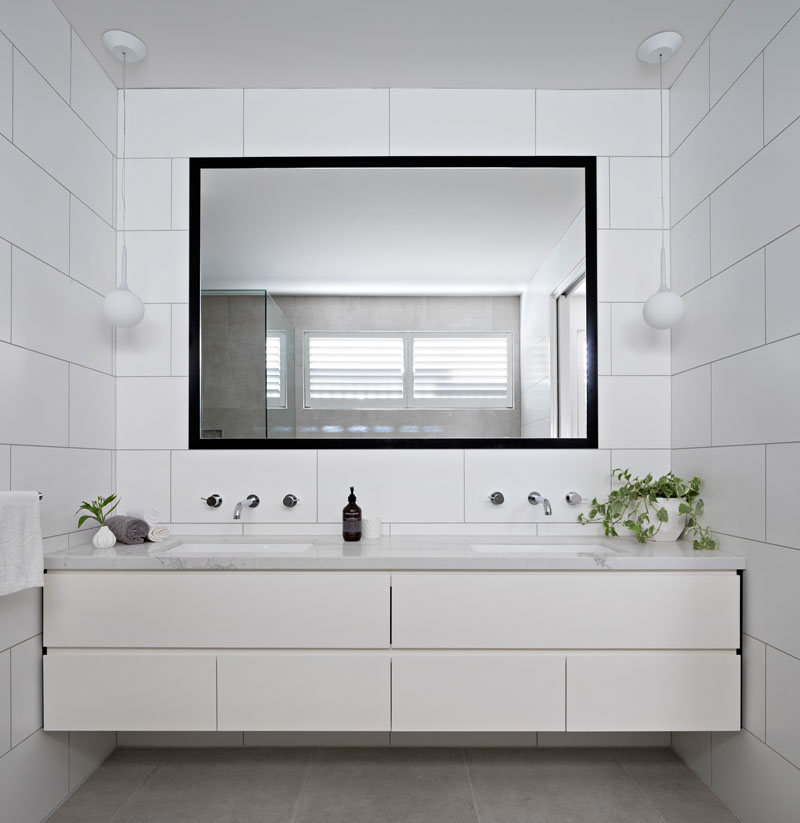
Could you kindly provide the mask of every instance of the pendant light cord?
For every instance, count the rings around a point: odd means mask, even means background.
[[[663,112],[663,53],[659,53],[659,84],[660,94],[659,98],[660,148],[659,160],[660,166],[660,192],[661,214],[661,254],[660,291],[668,291],[666,276],[665,247],[665,219],[664,196],[664,135]]]
[[[122,158],[121,181],[122,227],[123,238],[120,287],[124,289],[128,289],[127,280],[127,259],[126,236],[126,151],[127,113],[126,95],[127,81],[127,52],[123,51],[122,54],[123,76],[123,106],[122,129]]]

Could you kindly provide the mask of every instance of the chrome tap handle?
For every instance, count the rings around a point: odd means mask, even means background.
[[[296,495],[292,494],[286,494],[283,499],[282,502],[285,507],[290,508],[295,507],[299,501],[299,499]]]
[[[496,491],[489,495],[490,502],[494,505],[500,505],[504,503],[504,496],[500,491]]]
[[[534,491],[528,494],[528,500],[529,504],[534,505],[539,505],[543,503],[544,497],[538,492]]]
[[[223,498],[218,494],[212,494],[207,497],[201,498],[209,507],[216,508],[222,506]]]
[[[254,494],[249,494],[246,499],[250,501],[249,506],[251,508],[256,508],[260,503],[260,498]]]
[[[583,500],[582,494],[573,491],[566,494],[566,501],[569,505],[574,506],[581,504]]]

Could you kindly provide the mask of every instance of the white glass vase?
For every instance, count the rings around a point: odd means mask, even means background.
[[[110,528],[104,525],[98,529],[92,539],[93,546],[98,549],[105,549],[113,547],[116,542],[116,538]]]

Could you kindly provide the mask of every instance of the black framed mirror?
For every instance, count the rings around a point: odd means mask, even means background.
[[[190,448],[594,448],[598,447],[596,157],[454,157],[194,158],[190,160]]]

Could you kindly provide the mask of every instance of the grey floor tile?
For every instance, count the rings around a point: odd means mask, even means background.
[[[311,755],[308,749],[250,749],[220,749],[172,750],[142,785],[128,800],[114,819],[113,823],[291,823]]]
[[[467,749],[467,761],[481,823],[663,823],[662,818],[640,788],[608,749],[523,749],[517,750]]]
[[[670,749],[615,749],[614,753],[620,761],[645,792],[667,823],[737,823],[738,819]]]
[[[169,751],[162,749],[117,749],[67,800],[47,821],[47,823],[108,823]]]
[[[301,801],[296,823],[478,823],[461,749],[319,749],[314,755]]]

